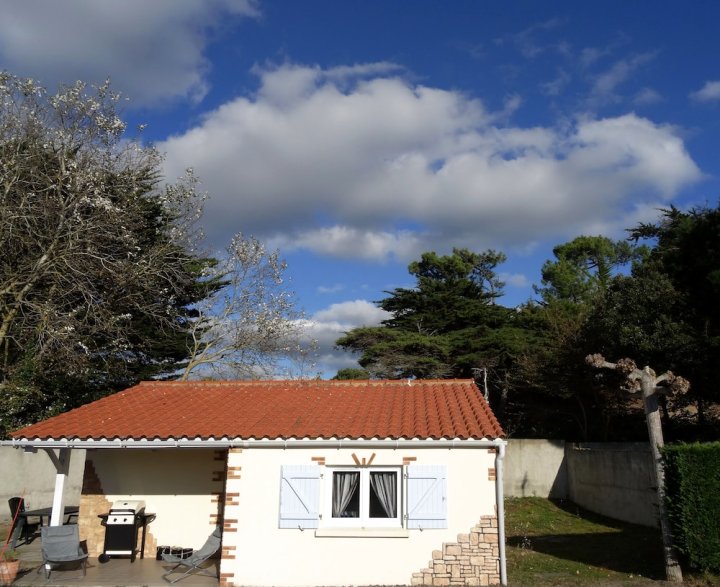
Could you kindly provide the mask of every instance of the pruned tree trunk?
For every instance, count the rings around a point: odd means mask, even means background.
[[[615,363],[609,363],[599,354],[586,356],[586,362],[594,367],[614,369],[626,375],[629,391],[634,394],[641,394],[643,399],[649,440],[653,461],[658,500],[658,509],[663,545],[666,577],[668,581],[683,582],[682,572],[673,542],[665,501],[665,478],[662,451],[664,444],[658,398],[658,394],[668,394],[667,389],[658,386],[665,381],[675,392],[685,393],[689,387],[689,383],[681,377],[676,377],[670,372],[657,376],[649,366],[639,370],[631,359],[622,359]]]
[[[663,544],[666,576],[667,581],[682,582],[683,578],[677,555],[675,551],[665,503],[665,477],[662,456],[662,449],[664,444],[658,398],[656,391],[656,379],[650,367],[644,367],[641,379],[641,384],[650,446],[652,454],[657,491],[660,523]]]

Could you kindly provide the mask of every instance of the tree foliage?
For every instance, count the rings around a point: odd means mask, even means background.
[[[546,261],[542,268],[542,283],[545,287],[535,289],[546,303],[556,299],[578,304],[591,302],[598,296],[604,293],[617,270],[627,265],[631,262],[641,260],[647,253],[646,247],[635,247],[625,241],[615,241],[603,236],[579,236],[569,242],[556,246],[553,250],[556,260]]]
[[[338,346],[359,354],[359,364],[373,377],[475,377],[486,373],[492,406],[508,433],[528,437],[551,437],[572,440],[641,440],[646,436],[642,402],[622,391],[623,379],[614,372],[594,373],[583,360],[591,353],[636,357],[640,365],[655,365],[658,369],[683,373],[693,383],[689,393],[661,401],[668,438],[717,437],[713,429],[720,404],[720,394],[712,376],[720,346],[720,209],[698,209],[683,213],[673,208],[664,211],[660,223],[633,228],[628,241],[614,241],[604,236],[581,236],[554,248],[554,258],[543,265],[541,287],[536,288],[539,299],[512,309],[498,304],[503,288],[495,268],[505,260],[501,252],[476,253],[460,248],[445,256],[430,251],[408,267],[416,287],[395,289],[377,304],[392,315],[381,326],[356,328],[337,341]]]
[[[720,403],[714,368],[720,352],[720,311],[717,301],[720,297],[720,208],[713,209],[705,207],[683,212],[675,208],[666,209],[657,224],[642,224],[631,231],[631,239],[648,239],[655,244],[646,259],[635,267],[630,277],[615,280],[603,305],[597,308],[593,323],[595,329],[613,333],[603,341],[601,352],[634,355],[641,364],[655,364],[660,368],[684,373],[693,385],[685,400],[696,410],[701,424],[707,424],[707,407]]]
[[[355,328],[337,341],[337,346],[360,354],[359,363],[372,377],[387,378],[473,378],[482,368],[491,373],[494,409],[502,416],[505,395],[512,384],[518,357],[524,353],[533,340],[533,331],[528,326],[530,309],[509,309],[494,303],[502,293],[503,284],[496,274],[496,267],[505,260],[504,254],[493,251],[477,253],[464,249],[454,249],[452,254],[443,256],[433,252],[424,253],[420,260],[410,264],[408,270],[417,279],[414,289],[398,288],[389,293],[388,297],[378,302],[379,306],[393,315],[380,326]]]
[[[183,367],[196,338],[241,319],[238,314],[208,317],[202,302],[228,292],[240,272],[256,261],[238,258],[236,264],[225,264],[201,253],[201,233],[198,227],[204,199],[191,172],[174,184],[163,185],[160,170],[162,158],[154,148],[123,139],[125,126],[117,111],[118,99],[107,83],[94,89],[79,82],[51,94],[35,82],[0,72],[0,410],[0,432],[70,408],[143,379],[172,375]],[[275,299],[270,294],[256,297],[272,308]],[[232,247],[238,251],[245,240],[237,238]]]
[[[642,365],[653,365],[662,370],[683,373],[692,383],[689,394],[661,400],[667,435],[670,439],[714,437],[712,407],[716,413],[720,396],[714,383],[713,368],[720,347],[718,343],[717,276],[720,269],[720,212],[705,208],[683,212],[673,208],[665,210],[658,224],[641,225],[630,231],[630,241],[646,240],[648,247],[626,242],[621,248],[607,239],[593,238],[595,251],[604,251],[604,263],[581,256],[580,264],[567,262],[569,251],[586,250],[589,240],[582,238],[556,248],[557,262],[545,263],[545,289],[541,290],[546,346],[527,355],[527,378],[534,393],[518,389],[518,419],[524,422],[531,398],[543,398],[574,425],[563,430],[554,426],[550,433],[579,440],[640,439],[644,435],[641,404],[621,392],[621,382],[612,374],[590,374],[581,364],[583,354],[600,352],[607,356],[632,356]],[[622,270],[621,262],[632,262],[631,272]],[[604,266],[611,269],[610,275],[601,278],[604,272],[596,269]]]
[[[263,244],[255,238],[238,234],[232,240],[219,260],[206,270],[206,283],[223,284],[220,288],[213,288],[205,298],[193,306],[193,318],[189,323],[189,336],[188,355],[181,378],[188,379],[194,371],[207,375],[217,373],[224,377],[242,378],[267,377],[277,371],[279,360],[300,357],[309,350],[301,345],[301,315],[295,308],[294,296],[283,287],[283,274],[286,268],[277,251],[268,252]]]
[[[648,253],[645,249],[623,241],[613,241],[603,236],[581,236],[553,248],[555,259],[545,262],[542,269],[543,287],[534,289],[541,297],[536,307],[535,330],[541,343],[530,348],[521,359],[522,384],[511,389],[508,409],[509,427],[522,435],[561,437],[571,440],[606,440],[622,435],[642,434],[643,426],[629,426],[626,416],[631,410],[632,401],[618,391],[616,377],[606,376],[602,380],[592,374],[584,364],[584,357],[597,349],[597,336],[604,336],[604,332],[589,327],[595,320],[593,314],[602,303],[612,283],[621,276],[631,262],[638,262]]]
[[[397,288],[386,298],[376,303],[383,309],[391,313],[393,317],[383,322],[388,327],[430,335],[443,334],[463,328],[477,319],[484,319],[491,304],[501,295],[504,286],[495,273],[496,266],[505,261],[505,255],[491,250],[481,253],[456,248],[451,255],[440,256],[433,252],[423,253],[420,260],[410,264],[407,271],[416,278],[416,285],[413,289]]]
[[[366,380],[370,378],[368,372],[363,369],[355,368],[343,368],[338,370],[336,374],[333,378],[335,380]]]

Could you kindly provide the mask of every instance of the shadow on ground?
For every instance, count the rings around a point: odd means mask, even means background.
[[[624,523],[598,515],[583,509],[569,501],[552,501],[555,506],[575,518],[579,518],[595,526],[587,532],[578,531],[565,527],[558,528],[558,532],[547,531],[530,534],[523,534],[516,532],[507,536],[508,545],[611,571],[663,581],[665,577],[661,536],[658,529]]]

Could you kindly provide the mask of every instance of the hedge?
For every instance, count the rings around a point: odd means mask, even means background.
[[[666,503],[675,545],[684,558],[689,567],[696,570],[720,571],[720,442],[667,445],[663,451],[666,477]]]

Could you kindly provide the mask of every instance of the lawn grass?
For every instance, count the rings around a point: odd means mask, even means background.
[[[659,530],[615,521],[589,512],[568,501],[554,501],[538,498],[510,498],[505,501],[508,580],[510,586],[552,586],[597,585],[647,586],[664,584],[664,564]],[[720,577],[705,575],[686,578],[686,584],[694,587],[720,585]]]

